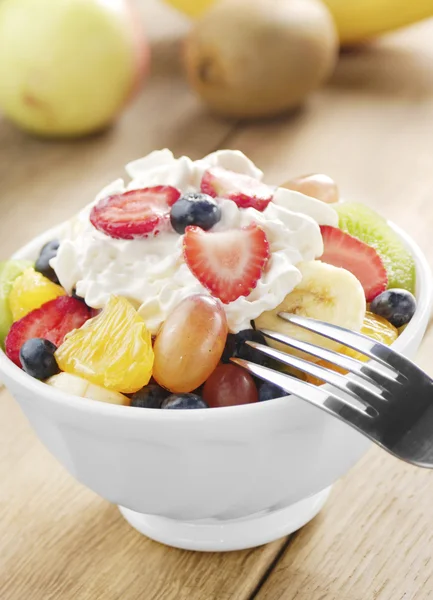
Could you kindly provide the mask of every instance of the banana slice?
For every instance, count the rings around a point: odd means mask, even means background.
[[[302,281],[284,300],[278,307],[261,315],[255,321],[256,328],[274,330],[293,338],[337,351],[341,348],[340,344],[291,324],[277,316],[279,312],[286,312],[313,318],[356,331],[361,331],[366,310],[365,294],[359,281],[353,274],[346,270],[316,260],[296,265],[302,275]],[[289,348],[281,343],[268,339],[269,344],[276,348],[285,352],[289,352],[310,360],[318,360],[304,353]]]
[[[73,395],[108,403],[120,405],[129,405],[130,401],[129,398],[122,394],[117,392],[108,390],[100,386],[95,385],[80,377],[63,372],[49,378],[46,382],[49,385]]]

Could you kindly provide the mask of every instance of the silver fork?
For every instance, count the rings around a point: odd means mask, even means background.
[[[411,361],[385,345],[361,334],[319,321],[287,313],[279,313],[282,319],[356,350],[370,358],[369,362],[362,362],[345,355],[265,329],[260,331],[267,337],[345,369],[350,375],[344,375],[298,357],[259,343],[246,341],[251,347],[282,363],[319,378],[329,384],[331,388],[313,385],[288,374],[277,371],[240,358],[233,358],[232,361],[243,367],[255,376],[272,383],[340,419],[398,458],[420,467],[433,468],[433,380]]]

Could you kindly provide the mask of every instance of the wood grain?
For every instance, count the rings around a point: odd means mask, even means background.
[[[2,216],[1,230],[11,233],[1,239],[2,255],[8,255],[36,234],[68,217],[93,199],[98,191],[109,182],[125,175],[123,167],[127,162],[157,149],[168,147],[177,155],[184,154],[197,158],[219,147],[234,126],[212,117],[190,90],[184,79],[179,60],[183,35],[187,26],[183,19],[156,0],[150,0],[140,4],[152,44],[152,73],[142,92],[110,130],[89,138],[75,140],[57,141],[36,139],[20,132],[8,122],[2,120],[0,130],[0,169]]]
[[[404,465],[375,449],[338,484],[323,514],[289,541],[283,540],[252,551],[223,554],[199,554],[170,549],[140,536],[123,521],[116,509],[74,481],[41,446],[9,393],[0,393],[0,600],[242,600],[255,597],[264,600],[423,600],[433,597],[431,547],[433,474]],[[187,87],[181,74],[179,60],[181,38],[189,24],[155,0],[142,2],[143,15],[152,41],[154,70],[148,85],[112,130],[86,140],[53,143],[30,138],[0,120],[0,204],[2,212],[0,255],[8,255],[35,234],[65,218],[91,200],[100,187],[121,174],[122,166],[129,160],[164,146],[196,158],[220,146],[241,148],[266,171],[267,180],[277,182],[305,172],[326,171],[339,182],[345,197],[375,206],[415,236],[432,262],[433,250],[430,241],[432,223],[433,157],[432,134],[433,124],[433,22],[423,24],[364,49],[343,55],[331,84],[313,97],[305,109],[280,120],[238,126],[211,117]],[[433,333],[430,329],[418,360],[433,375],[430,359],[433,348]]]
[[[433,489],[433,475],[401,464],[375,447],[334,489],[326,509],[317,518],[294,537],[283,557],[256,597],[260,600],[365,600],[407,600],[422,600],[433,597],[433,574],[431,550],[433,539],[432,527],[433,511],[431,500]]]
[[[233,600],[248,598],[282,546],[282,541],[252,551],[221,554],[192,553],[168,548],[142,536],[129,527],[115,508],[73,480],[37,440],[14,400],[5,391],[0,394],[0,515],[0,596],[1,600],[155,600]]]
[[[12,398],[5,391],[0,394],[0,594],[1,600],[185,600],[241,600],[250,596],[282,548],[284,540],[252,551],[223,554],[190,553],[167,548],[141,536],[128,526],[116,509],[73,480],[57,463],[38,441]],[[7,256],[34,235],[68,217],[92,199],[99,188],[122,174],[122,167],[126,162],[159,148],[169,147],[177,154],[185,154],[198,158],[220,146],[233,126],[211,117],[189,90],[182,77],[178,60],[180,39],[186,23],[153,0],[143,5],[144,19],[148,21],[153,53],[153,75],[144,91],[112,130],[87,140],[52,142],[29,138],[4,121],[0,121],[0,166],[2,225],[0,256]]]
[[[433,260],[433,248],[430,242],[433,186],[433,150],[431,139],[433,132],[433,19],[401,33],[393,35],[371,46],[343,54],[335,74],[329,85],[313,97],[303,110],[284,119],[254,124],[241,128],[227,142],[243,151],[265,171],[268,180],[278,182],[303,173],[325,172],[337,181],[345,198],[365,203],[376,208],[416,237],[429,258]]]
[[[278,177],[285,166],[289,175],[316,170],[332,174],[341,185],[344,195],[351,199],[368,203],[409,231],[433,263],[433,249],[431,241],[433,217],[433,147],[431,143],[433,128],[433,21],[394,36],[366,51],[344,56],[330,88],[324,91],[311,111],[288,124],[283,135],[281,125],[261,125],[241,132],[232,143],[261,163],[267,171]],[[433,473],[405,465],[375,447],[335,488],[325,510],[314,521],[293,537],[284,554],[257,596],[258,600],[423,600],[433,597],[432,533],[433,529]],[[433,328],[430,327],[416,361],[433,376]]]

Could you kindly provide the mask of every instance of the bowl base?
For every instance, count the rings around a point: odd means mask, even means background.
[[[294,532],[302,527],[315,517],[320,511],[328,498],[331,486],[317,494],[287,507],[271,512],[263,512],[240,519],[224,520],[211,519],[192,521],[180,521],[163,517],[138,513],[129,509],[119,506],[120,511],[129,524],[141,533],[154,540],[173,547],[187,550],[211,552],[241,550],[256,547],[278,539]]]

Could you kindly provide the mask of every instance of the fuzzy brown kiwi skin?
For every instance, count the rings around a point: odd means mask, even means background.
[[[193,88],[213,111],[227,117],[244,118],[259,118],[273,116],[295,108],[300,105],[307,95],[327,79],[332,72],[338,56],[338,38],[332,18],[325,6],[317,0],[285,0],[276,2],[268,0],[219,0],[197,21],[185,44],[184,61],[188,78]]]

